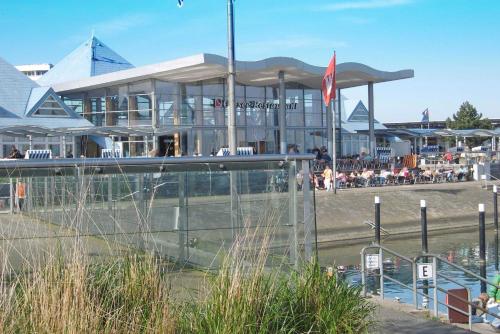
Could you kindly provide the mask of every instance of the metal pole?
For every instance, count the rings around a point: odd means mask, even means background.
[[[412,276],[413,280],[412,287],[413,298],[413,302],[415,309],[418,309],[417,287],[417,276],[416,263],[412,263]]]
[[[284,71],[279,71],[278,75],[279,79],[279,122],[280,144],[280,154],[287,154],[287,144],[286,121],[286,90],[284,76]]]
[[[437,319],[439,317],[438,308],[438,291],[437,272],[437,261],[436,257],[433,257],[433,279],[434,283],[433,294],[433,298],[434,314]]]
[[[233,0],[228,0],[227,6],[228,42],[228,75],[227,82],[228,104],[228,143],[230,155],[236,155],[237,153],[236,113],[235,100],[235,83],[236,79],[235,68],[235,58],[234,35],[234,21]],[[233,240],[235,240],[238,226],[238,204],[237,181],[237,173],[231,170],[230,175],[231,226]]]
[[[480,272],[480,276],[486,280],[486,261],[485,254],[486,256],[485,229],[485,209],[484,204],[478,204],[479,216],[479,252],[480,260],[479,258]],[[481,293],[486,293],[486,283],[483,281],[481,281]]]
[[[9,182],[10,198],[10,212],[11,214],[14,213],[15,195],[13,180],[12,178],[9,178]]]
[[[299,235],[297,213],[297,172],[296,161],[291,161],[289,167],[289,178],[288,182],[289,202],[289,224],[291,228],[290,233],[290,237],[291,241],[290,246],[290,263],[294,263],[293,264],[296,270],[299,266]]]
[[[376,145],[375,141],[374,124],[374,99],[373,82],[369,82],[368,85],[368,100],[369,108],[368,106],[369,116],[369,148],[370,152],[369,152],[373,159],[375,156],[375,149]]]
[[[303,206],[304,238],[304,256],[306,261],[311,261],[313,254],[312,243],[313,223],[313,214],[315,214],[311,211],[316,209],[311,207],[310,180],[309,164],[309,160],[302,160],[303,180]],[[318,233],[315,230],[314,233]]]
[[[340,130],[338,134],[338,141],[340,144],[339,148],[336,150],[339,152],[339,156],[342,156],[342,133],[341,128],[342,130],[342,104],[341,89],[337,89],[337,113],[339,116],[339,128]],[[336,142],[337,141],[337,137],[335,137]]]
[[[383,249],[381,248],[379,248],[379,263],[380,281],[380,296],[383,301],[384,298],[384,277],[383,258]]]
[[[333,116],[332,108],[332,104],[328,103],[326,107],[326,112],[327,142],[327,149],[330,154],[332,154],[332,160],[333,158],[333,144],[334,138],[333,127],[333,123],[332,114]]]
[[[228,42],[228,77],[227,81],[228,89],[228,140],[229,150],[231,155],[236,155],[237,151],[236,124],[235,101],[235,58],[234,35],[233,0],[228,0],[227,6]]]
[[[336,105],[335,101],[333,102],[332,113],[332,122],[333,123],[328,126],[332,126],[332,150],[331,150],[333,169],[333,186],[334,194],[338,193],[337,192],[337,181],[336,183],[337,171],[336,165],[337,159],[336,137],[336,109],[335,105]]]
[[[380,229],[380,198],[379,196],[375,196],[375,243],[379,245],[380,245],[381,238]]]
[[[365,259],[365,255],[364,248],[361,253],[361,276],[362,294],[365,298],[366,296],[366,276]]]
[[[498,231],[498,200],[497,187],[495,184],[493,187],[493,204],[494,222],[495,230]]]
[[[493,206],[494,216],[495,236],[495,271],[498,272],[499,270],[499,257],[498,253],[499,249],[498,228],[498,204],[497,187],[495,184],[493,187]]]
[[[427,224],[427,218],[426,203],[425,199],[420,201],[421,215],[421,249],[423,254],[428,253],[428,247]],[[428,280],[423,280],[423,292],[426,296],[429,294],[428,285]],[[428,304],[428,297],[424,296],[423,299],[423,307],[426,308]],[[429,260],[425,257],[422,259],[426,262]]]
[[[62,149],[60,153],[60,157],[62,158],[66,158],[66,153],[67,155],[66,148],[66,137],[64,134],[62,137]]]

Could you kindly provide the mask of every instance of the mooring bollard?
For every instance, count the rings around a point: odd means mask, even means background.
[[[428,253],[428,245],[427,224],[427,220],[426,201],[421,199],[420,204],[421,228],[421,250],[423,254]],[[426,309],[428,308],[428,296],[429,292],[428,287],[428,280],[423,280],[423,293],[424,295],[422,301],[422,307]],[[422,261],[427,262],[427,258],[425,256]]]
[[[375,196],[374,203],[375,201],[375,243],[379,245],[381,241],[381,236],[380,229],[381,231],[380,218],[380,198],[379,196]]]
[[[480,266],[480,276],[484,279],[486,279],[486,262],[485,253],[486,255],[485,248],[486,247],[485,240],[485,209],[484,204],[478,204],[479,216],[479,254],[480,258],[479,262]],[[481,293],[486,293],[486,282],[481,281]]]
[[[427,218],[426,203],[425,199],[420,201],[421,221],[421,232],[422,248],[422,252],[427,254],[428,250],[428,246],[427,225]]]

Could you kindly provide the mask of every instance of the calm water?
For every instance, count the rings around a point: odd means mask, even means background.
[[[451,232],[444,235],[430,235],[428,240],[429,252],[439,254],[443,257],[468,269],[479,275],[479,233],[477,228],[457,233]],[[360,254],[361,249],[369,243],[352,245],[345,245],[337,247],[319,249],[319,257],[322,265],[342,265],[347,266],[346,280],[354,284],[361,283],[361,277],[359,272]],[[386,247],[408,257],[413,257],[419,255],[421,246],[420,235],[409,239],[386,239],[381,243]],[[394,265],[394,269],[385,273],[408,285],[412,285],[412,277],[411,267],[406,263],[398,260],[388,255],[384,257],[384,261],[391,261]],[[439,270],[444,274],[459,281],[469,287],[474,298],[480,294],[480,284],[477,280],[458,271],[443,265]],[[490,280],[496,273],[495,268],[498,261],[498,254],[495,258],[495,232],[491,228],[486,230],[487,248],[487,275]],[[384,286],[385,290],[385,298],[391,299],[400,298],[401,302],[412,303],[412,292],[391,282],[386,281]],[[439,278],[438,285],[445,289],[461,288],[455,284]],[[438,292],[439,301],[445,301],[445,293]],[[373,278],[368,280],[368,286],[375,284]],[[445,306],[440,306],[440,312],[447,312]],[[428,292],[432,295],[432,289]]]

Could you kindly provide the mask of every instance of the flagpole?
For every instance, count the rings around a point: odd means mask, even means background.
[[[228,103],[228,143],[230,155],[237,155],[236,121],[235,104],[235,60],[234,25],[234,17],[233,0],[228,0],[227,5],[227,17],[228,33],[227,37],[228,43],[228,72],[227,81]],[[235,241],[239,230],[240,222],[238,211],[239,213],[238,191],[237,187],[238,181],[238,171],[230,171],[230,207],[231,212],[230,216],[231,222],[231,231],[233,243]]]
[[[229,150],[231,155],[236,155],[237,153],[236,123],[235,106],[235,58],[234,35],[234,23],[233,0],[228,0],[227,6],[228,42],[228,75],[227,79],[228,103],[228,142]]]

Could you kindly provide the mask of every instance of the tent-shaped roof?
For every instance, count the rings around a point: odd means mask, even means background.
[[[0,57],[0,127],[17,126],[27,126],[32,125],[53,128],[59,127],[92,126],[92,124],[84,119],[63,103],[51,87],[41,87]]]
[[[32,88],[38,87],[37,84],[0,57],[0,117],[7,117],[12,118],[21,117],[24,115],[31,92]]]
[[[93,36],[69,54],[59,62],[50,70],[37,81],[41,85],[51,85],[58,83],[77,80],[122,70],[135,67],[95,37]]]
[[[366,107],[362,101],[360,100],[350,115],[347,120],[349,122],[364,122],[368,123],[369,119],[369,113]],[[375,123],[378,123],[378,120],[374,120]]]

